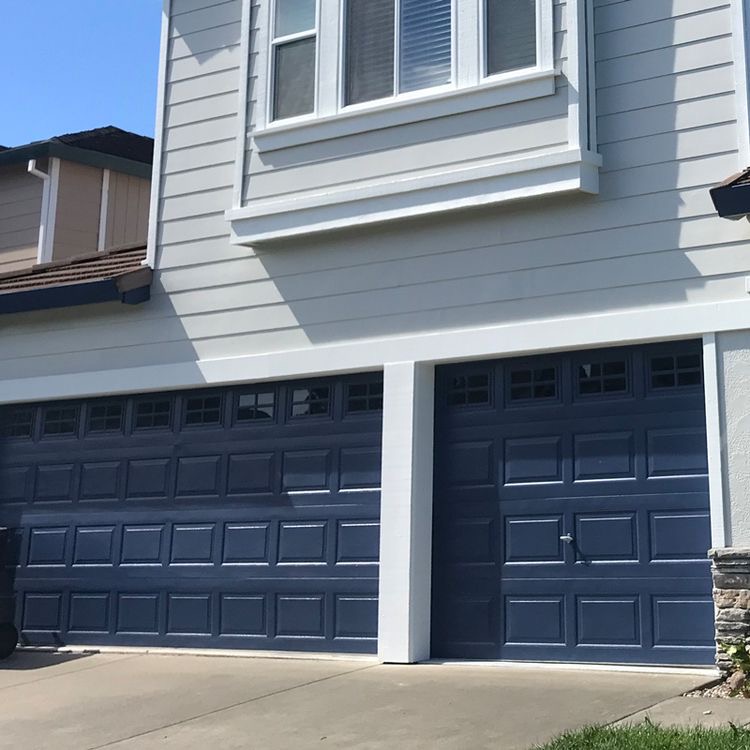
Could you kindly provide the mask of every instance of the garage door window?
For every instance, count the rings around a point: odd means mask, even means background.
[[[699,354],[684,354],[672,356],[661,356],[652,358],[650,363],[651,375],[651,389],[664,389],[680,387],[698,386],[702,384],[701,367],[701,359]]]
[[[31,438],[33,432],[34,410],[26,408],[14,409],[4,415],[2,428],[2,433],[4,437],[21,439],[26,438]]]
[[[490,375],[487,371],[483,373],[474,373],[456,376],[451,379],[448,388],[448,405],[453,407],[475,405],[486,405],[490,403]]]
[[[328,385],[308,388],[298,388],[293,390],[291,412],[292,417],[323,416],[328,415],[330,411],[331,394]]]
[[[123,412],[123,408],[122,404],[113,403],[115,404],[101,404],[90,407],[88,417],[87,433],[93,433],[119,432],[122,430]]]
[[[557,369],[551,367],[512,370],[510,374],[510,401],[515,402],[555,399],[557,395]]]
[[[238,398],[236,418],[236,422],[245,422],[259,420],[273,420],[275,412],[275,396],[274,392],[258,392],[250,393],[240,394]]]
[[[71,436],[76,434],[78,423],[78,409],[74,407],[61,407],[57,408],[50,408],[45,411],[43,433],[44,436]]]
[[[185,408],[185,426],[217,425],[221,423],[222,401],[220,396],[187,397]]]
[[[588,396],[604,394],[623,393],[628,391],[627,361],[622,360],[601,361],[582,362],[578,366],[578,396]]]
[[[347,385],[347,413],[359,413],[366,412],[381,411],[383,406],[383,381],[379,380],[367,383],[355,383]]]
[[[135,426],[135,430],[142,430],[164,428],[170,427],[171,421],[171,416],[172,402],[169,400],[149,400],[136,403]]]

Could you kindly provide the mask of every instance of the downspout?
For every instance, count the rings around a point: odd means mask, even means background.
[[[46,238],[49,208],[51,179],[50,175],[38,169],[36,159],[29,160],[27,169],[28,173],[42,180],[43,182],[43,191],[38,241],[37,263],[43,262],[45,244]]]

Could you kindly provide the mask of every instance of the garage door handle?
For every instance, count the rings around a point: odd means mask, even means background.
[[[561,536],[560,535],[560,540],[568,544],[571,544],[574,540],[574,538],[569,534],[565,534]]]

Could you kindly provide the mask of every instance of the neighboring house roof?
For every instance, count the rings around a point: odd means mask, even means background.
[[[0,165],[22,163],[32,159],[55,157],[147,178],[151,176],[151,165],[153,158],[153,139],[112,126],[56,136],[48,139],[10,148],[0,146]]]
[[[731,176],[709,191],[715,208],[719,216],[725,218],[739,218],[750,215],[750,166],[741,172]]]
[[[150,267],[143,265],[146,255],[146,246],[131,246],[34,266],[29,269],[0,275],[0,313],[10,313],[102,302],[115,300],[127,304],[137,304],[149,299],[151,282],[153,273]]]

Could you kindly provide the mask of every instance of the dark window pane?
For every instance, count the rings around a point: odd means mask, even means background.
[[[393,96],[394,90],[395,0],[348,0],[346,8],[345,72],[346,104],[354,104]]]
[[[524,369],[512,370],[510,374],[510,401],[517,401],[531,399],[545,399],[557,397],[557,375],[556,368],[545,367],[545,368]]]
[[[347,399],[346,408],[348,413],[357,412],[381,411],[383,402],[383,382],[381,380],[368,383],[347,384]]]
[[[314,37],[277,45],[275,49],[274,119],[283,119],[308,114],[314,111],[315,85],[315,65],[316,41]]]
[[[487,0],[486,37],[486,55],[488,75],[529,67],[536,65],[536,0]]]
[[[328,386],[318,386],[320,387],[294,389],[292,403],[292,416],[299,417],[304,416],[325,415],[329,413],[330,399],[330,390]]]
[[[170,426],[171,420],[171,413],[172,401],[166,400],[146,401],[141,401],[136,404],[135,420],[135,429],[161,428]]]
[[[583,395],[587,395],[596,394],[601,392],[601,382],[597,379],[590,380],[586,380],[579,382],[579,393]]]
[[[237,417],[237,421],[272,420],[274,416],[274,406],[275,394],[272,392],[257,393],[241,394],[238,400]]]
[[[219,424],[221,421],[221,410],[222,400],[220,396],[210,396],[206,397],[192,397],[187,399],[185,409],[185,424],[188,426],[214,424]]]
[[[51,407],[45,410],[43,429],[43,435],[47,436],[58,435],[73,435],[77,432],[78,418],[78,409],[75,407]]]
[[[701,358],[699,354],[689,354],[669,357],[665,356],[656,357],[651,360],[651,378],[652,388],[657,389],[698,386],[702,384],[702,373]]]
[[[652,371],[661,371],[665,370],[672,371],[674,368],[674,357],[659,357],[652,360]]]
[[[486,372],[456,376],[449,381],[447,399],[448,405],[454,406],[490,404],[490,374]]]
[[[122,404],[102,404],[94,405],[89,408],[88,432],[98,433],[99,432],[117,432],[121,431],[122,425],[123,409]]]
[[[686,372],[678,372],[678,385],[683,386],[701,385],[701,373],[697,371],[688,371]]]
[[[605,362],[603,366],[603,375],[617,375],[625,373],[626,369],[626,363],[623,361],[615,361],[611,362]]]
[[[627,383],[625,378],[619,377],[615,377],[611,378],[605,378],[603,382],[603,390],[608,393],[623,392],[627,390]]]
[[[578,395],[591,395],[607,393],[627,392],[627,363],[623,360],[616,360],[612,361],[583,363],[578,366]]]
[[[400,91],[405,92],[413,91],[449,83],[451,79],[452,41],[452,0],[401,0]]]
[[[658,374],[653,376],[652,380],[652,384],[654,388],[667,388],[675,386],[675,376],[671,372],[666,374]]]

